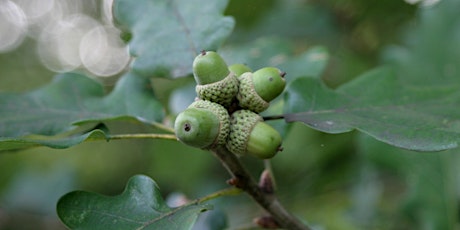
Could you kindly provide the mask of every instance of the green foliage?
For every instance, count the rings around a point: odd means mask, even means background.
[[[454,86],[436,87],[405,85],[400,83],[392,70],[386,69],[379,69],[368,73],[340,87],[334,91],[329,89],[316,79],[308,78],[302,78],[292,82],[286,94],[285,118],[287,122],[301,121],[310,126],[323,132],[334,133],[346,132],[357,129],[376,138],[381,141],[403,148],[422,151],[438,151],[457,147],[457,142],[460,136],[454,124],[459,122],[460,112],[455,107],[460,99],[459,89]]]
[[[124,29],[128,31],[133,35],[129,42],[131,55],[136,58],[132,66],[133,70],[142,76],[151,77],[182,77],[191,73],[193,60],[200,50],[216,50],[230,33],[235,23],[231,17],[223,17],[221,12],[226,8],[227,0],[208,1],[202,0],[192,2],[185,0],[174,1],[162,0],[144,0],[140,1],[120,0],[114,2],[113,10],[116,21]]]
[[[162,105],[156,100],[151,88],[149,81],[129,73],[122,77],[113,91],[109,94],[105,95],[102,85],[83,75],[72,73],[65,73],[57,76],[53,82],[48,85],[34,91],[22,94],[18,93],[1,93],[0,98],[0,117],[0,124],[1,128],[0,133],[0,150],[29,147],[43,145],[56,148],[65,148],[82,142],[88,139],[104,139],[102,131],[91,131],[91,133],[80,133],[70,136],[66,135],[56,136],[74,130],[77,125],[82,125],[86,123],[96,123],[109,120],[134,120],[138,122],[150,123],[160,121],[163,117]]]
[[[443,0],[429,7],[407,5],[404,1],[379,2],[362,0],[344,1],[220,1],[115,0],[113,8],[114,17],[133,58],[133,64],[108,93],[98,81],[78,73],[61,73],[52,82],[38,89],[22,93],[0,92],[0,150],[14,150],[41,146],[65,148],[89,141],[112,139],[106,123],[113,122],[123,133],[144,132],[145,125],[172,124],[173,117],[196,96],[192,85],[183,85],[179,77],[191,79],[193,58],[202,50],[217,50],[228,64],[246,63],[253,71],[271,65],[287,72],[288,87],[283,97],[277,98],[263,115],[273,117],[284,114],[285,120],[271,121],[282,134],[285,150],[273,159],[279,194],[298,216],[320,227],[335,229],[453,229],[457,228],[458,160],[458,141],[460,137],[460,71],[457,64],[460,59],[460,2],[453,0]],[[167,193],[180,189],[194,195],[206,193],[221,186],[228,175],[221,175],[214,168],[215,162],[207,153],[174,143],[126,142],[118,160],[101,153],[102,143],[81,144],[89,148],[70,149],[81,154],[78,166],[94,185],[86,185],[82,175],[69,178],[79,189],[94,186],[106,194],[112,193],[122,177],[129,177],[134,173],[154,173]],[[80,191],[68,193],[58,202],[58,215],[68,228],[121,229],[141,228],[148,229],[191,229],[201,212],[209,209],[208,205],[187,205],[174,209],[166,205],[155,182],[143,175],[131,178],[121,195],[111,197]],[[13,154],[0,154],[1,189],[6,189],[14,171],[25,167],[22,160],[46,162],[45,166],[62,163],[55,154],[41,161],[28,149],[17,160]],[[211,226],[242,228],[256,215],[248,201],[221,203],[238,220],[228,223],[219,215],[197,226]],[[30,55],[24,65],[11,53],[0,56],[1,69],[17,79],[23,69],[36,74]],[[254,173],[259,173],[260,163],[242,158]],[[126,163],[132,171],[114,173],[121,162]],[[24,180],[27,190],[39,184]],[[1,206],[8,197],[1,193]],[[0,79],[10,85],[13,80]],[[163,107],[169,103],[171,112]],[[424,153],[409,150],[428,151]],[[403,42],[394,46],[402,38]]]
[[[157,184],[147,176],[139,175],[131,178],[128,182],[125,191],[120,195],[113,197],[109,197],[82,191],[77,191],[66,194],[59,201],[57,205],[57,212],[63,222],[71,229],[178,229],[191,229],[197,218],[198,214],[209,209],[209,205],[197,204],[187,205],[175,209],[168,207],[162,198]]]
[[[299,113],[285,116],[287,122],[300,121],[314,128],[329,133],[340,133],[356,129],[372,136],[379,140],[398,147],[414,150],[425,151],[436,151],[454,148],[458,146],[459,133],[458,128],[460,113],[458,109],[460,98],[460,82],[458,77],[459,71],[451,66],[460,58],[458,50],[459,44],[458,39],[452,39],[448,36],[443,41],[443,46],[436,45],[443,34],[447,34],[459,25],[459,19],[451,9],[458,7],[455,2],[446,2],[435,8],[422,10],[422,22],[428,18],[433,19],[421,24],[412,35],[423,34],[425,30],[431,32],[426,36],[414,36],[408,38],[409,48],[414,52],[408,52],[403,48],[392,48],[388,50],[386,59],[392,64],[392,68],[384,70],[377,70],[369,72],[349,83],[341,86],[334,92],[326,87],[320,82],[310,79],[302,79],[293,82],[287,91],[285,113]],[[443,25],[439,16],[441,12],[445,12],[444,18],[451,18],[450,23]]]
[[[110,138],[105,134],[108,132],[100,129],[96,129],[91,131],[80,134],[73,135],[69,136],[57,137],[52,137],[40,135],[29,135],[22,137],[0,138],[1,143],[0,146],[0,150],[14,150],[34,147],[45,146],[58,149],[65,148],[79,144],[85,141],[98,140],[107,140]]]

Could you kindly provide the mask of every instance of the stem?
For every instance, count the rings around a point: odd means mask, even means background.
[[[241,164],[237,157],[223,146],[219,146],[212,151],[236,181],[236,186],[247,193],[263,208],[274,218],[279,226],[283,228],[295,230],[310,230],[310,228],[302,223],[302,222],[286,210],[284,207],[273,194],[269,194],[263,193],[254,179]]]
[[[285,118],[284,115],[273,115],[271,116],[264,116],[263,119],[265,121],[269,120],[273,120],[284,119]]]
[[[162,139],[173,140],[177,140],[176,136],[172,134],[153,134],[150,133],[146,134],[125,134],[109,135],[109,140],[126,139],[141,139],[145,138],[152,139]]]
[[[196,199],[186,204],[176,208],[158,217],[144,223],[141,227],[137,228],[137,230],[141,230],[146,228],[152,224],[164,218],[167,218],[167,216],[171,216],[183,209],[194,205],[200,204],[207,201],[223,196],[228,195],[236,195],[242,192],[240,189],[232,187],[224,189],[223,189],[213,193],[201,198]]]
[[[207,195],[203,197],[197,199],[189,203],[192,204],[197,204],[205,202],[222,196],[231,195],[237,195],[241,193],[243,191],[240,189],[235,187],[231,187],[229,188],[223,189],[213,193]]]
[[[147,123],[150,124],[150,125],[159,129],[165,131],[169,133],[175,133],[174,129],[170,127],[157,122],[151,122]]]

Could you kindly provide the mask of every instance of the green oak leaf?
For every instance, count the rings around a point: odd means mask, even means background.
[[[164,116],[163,106],[155,99],[149,80],[130,73],[125,74],[110,93],[106,95],[101,84],[83,75],[75,73],[65,73],[57,76],[51,83],[31,92],[23,93],[12,93],[4,92],[0,93],[0,150],[13,149],[23,147],[30,147],[41,145],[57,148],[62,148],[77,144],[89,138],[103,138],[105,134],[95,130],[89,133],[81,133],[70,136],[65,134],[70,133],[80,125],[88,123],[98,123],[108,120],[133,120],[138,122],[149,123],[161,121]]]
[[[413,24],[405,38],[405,46],[387,48],[384,58],[386,62],[391,64],[391,69],[381,69],[372,71],[334,90],[329,89],[320,82],[314,79],[302,79],[292,82],[288,90],[285,111],[290,114],[286,116],[286,121],[301,121],[316,129],[330,133],[339,133],[357,129],[374,137],[379,140],[395,146],[413,150],[428,151],[435,151],[454,148],[458,146],[460,134],[460,70],[457,66],[460,55],[460,41],[457,37],[460,33],[460,19],[458,15],[459,1],[451,0],[442,1],[431,7],[420,7],[419,12],[419,23]]]
[[[175,208],[170,208],[165,202],[162,197],[157,184],[149,177],[142,175],[136,175],[129,180],[123,193],[119,195],[111,197],[84,191],[77,191],[71,192],[61,197],[57,204],[57,213],[62,222],[70,229],[121,229],[125,230],[134,229],[169,229],[174,230],[191,229],[200,213],[210,209],[210,205],[200,204],[191,204]]]
[[[86,141],[103,140],[109,140],[109,137],[105,131],[100,129],[96,129],[82,134],[78,134],[70,136],[58,137],[54,137],[39,135],[31,135],[20,137],[4,138],[0,138],[0,151],[21,149],[28,148],[43,146],[59,149],[67,148],[81,143]]]
[[[216,50],[231,32],[234,26],[234,18],[222,16],[228,0],[217,0],[213,1],[201,0],[194,1],[180,0],[140,0],[136,1],[126,0],[115,0],[113,6],[113,14],[116,21],[122,29],[129,31],[133,35],[129,42],[129,49],[131,54],[135,59],[132,65],[133,70],[139,74],[148,77],[157,76],[174,78],[189,75],[192,71],[192,62],[200,50]]]
[[[315,129],[329,133],[342,133],[356,129],[374,137],[378,140],[399,147],[412,150],[427,151],[436,151],[454,148],[458,145],[458,141],[460,137],[460,89],[455,85],[440,86],[436,87],[401,85],[398,78],[390,68],[381,68],[369,72],[334,90],[327,88],[319,79],[309,78],[300,78],[290,83],[285,96],[285,120],[289,122],[300,121]]]
[[[211,210],[213,211],[203,213],[198,219],[194,226],[192,230],[210,230],[227,229],[229,228],[228,223],[230,221],[228,221],[226,213],[222,210],[218,209]]]

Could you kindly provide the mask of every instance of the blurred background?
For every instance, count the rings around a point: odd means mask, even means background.
[[[287,208],[319,229],[453,229],[452,223],[458,222],[458,179],[455,165],[460,159],[455,157],[457,150],[435,153],[415,153],[394,148],[355,132],[337,135],[324,134],[294,123],[286,135],[284,143],[285,150],[272,160],[280,198]],[[225,187],[228,174],[211,154],[170,141],[152,140],[124,140],[108,142],[89,142],[64,150],[41,148],[12,152],[1,152],[0,157],[0,229],[66,229],[57,218],[55,208],[57,200],[66,193],[75,190],[85,190],[110,195],[120,194],[130,176],[137,174],[146,174],[158,183],[165,197],[172,201],[185,198],[194,199]],[[328,86],[334,88],[383,63],[382,56],[388,46],[402,43],[406,29],[417,24],[418,8],[435,7],[438,0],[393,0],[381,1],[359,0],[231,0],[225,13],[236,18],[236,28],[225,45],[243,45],[260,38],[273,37],[285,39],[300,53],[317,45],[325,46],[330,52],[330,61],[322,77]],[[130,59],[127,48],[120,37],[121,32],[113,25],[111,11],[112,0],[88,0],[84,1],[62,0],[1,0],[0,5],[0,91],[23,92],[47,84],[56,73],[72,71],[83,72],[106,85],[108,90],[129,65]],[[227,213],[227,222],[231,229],[250,229],[253,218],[263,212],[245,196],[221,198],[213,201],[217,211],[209,213]],[[166,106],[174,88],[187,80],[161,80],[154,86]],[[150,132],[150,128],[118,123],[111,124],[114,129],[132,132]],[[262,162],[245,157],[243,161],[256,177],[263,168]]]

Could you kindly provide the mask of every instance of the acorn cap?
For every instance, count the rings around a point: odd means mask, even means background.
[[[185,110],[177,116],[174,126],[176,135],[179,141],[191,146],[204,149],[213,147],[217,145],[221,145],[225,144],[229,131],[229,116],[225,108],[218,104],[207,101],[201,101],[201,100],[193,103]]]
[[[215,52],[211,51],[203,51],[193,60],[193,74],[196,81],[198,85],[204,85],[220,81],[229,75],[229,71],[227,65],[221,56]]]
[[[280,71],[278,68],[272,67],[266,67],[253,72],[253,80],[254,88],[258,95],[263,99],[268,102],[272,100],[282,93],[285,87],[286,83],[284,77],[285,73]]]
[[[228,67],[231,72],[233,72],[236,76],[237,77],[241,76],[244,73],[248,72],[252,72],[251,68],[244,64],[233,64]]]
[[[204,85],[197,85],[195,89],[199,98],[203,100],[208,100],[222,105],[226,107],[229,106],[238,92],[238,87],[239,83],[238,80],[232,72],[229,73],[224,79],[217,82],[211,83]]]
[[[265,101],[262,97],[259,96],[254,87],[253,78],[253,73],[247,72],[238,77],[239,83],[239,90],[236,96],[240,107],[259,113],[265,110],[269,107],[269,102]]]
[[[249,110],[238,110],[231,115],[230,122],[230,131],[226,145],[228,150],[235,154],[241,155],[248,154],[261,159],[267,159],[273,157],[279,150],[281,145],[282,139],[279,133],[272,127],[264,122],[261,116]]]

